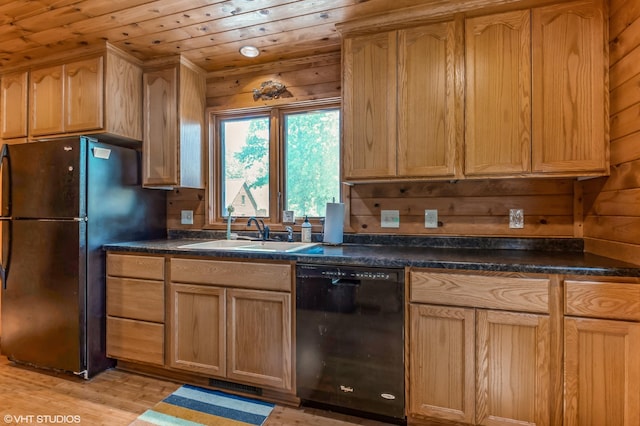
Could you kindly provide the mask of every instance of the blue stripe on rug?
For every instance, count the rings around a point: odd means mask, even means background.
[[[198,401],[221,406],[227,408],[247,412],[258,415],[268,416],[274,407],[274,404],[252,399],[244,398],[239,396],[228,394],[218,391],[200,388],[188,385],[184,385],[172,394],[178,396],[193,399]]]
[[[173,393],[163,400],[163,402],[185,408],[254,425],[260,425],[264,422],[271,412],[275,404],[250,399],[228,394],[218,391],[206,389],[188,385],[184,385]]]
[[[166,403],[202,412],[209,414],[247,423],[253,425],[261,425],[266,418],[266,417],[224,407],[174,395],[171,395],[163,401]]]

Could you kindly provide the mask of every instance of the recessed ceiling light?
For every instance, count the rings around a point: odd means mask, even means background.
[[[257,57],[260,53],[259,49],[257,47],[248,45],[249,46],[244,46],[240,48],[240,52],[243,56],[250,57],[250,58]]]

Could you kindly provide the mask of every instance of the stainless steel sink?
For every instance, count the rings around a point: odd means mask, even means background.
[[[239,251],[272,252],[280,252],[287,253],[299,251],[316,245],[319,243],[286,242],[276,241],[257,241],[235,240],[213,240],[183,245],[178,247],[182,249],[216,250]]]

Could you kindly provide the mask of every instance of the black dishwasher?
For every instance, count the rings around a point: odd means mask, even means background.
[[[315,403],[344,411],[381,416],[391,419],[404,420],[404,269],[394,269],[325,265],[298,264],[296,268],[296,306],[297,392],[303,403]]]

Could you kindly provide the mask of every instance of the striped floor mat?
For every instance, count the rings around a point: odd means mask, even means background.
[[[188,385],[184,385],[155,406],[138,417],[130,426],[156,425],[165,426],[175,425],[180,426],[203,425],[228,426],[253,425],[262,425],[273,409],[273,404]]]

